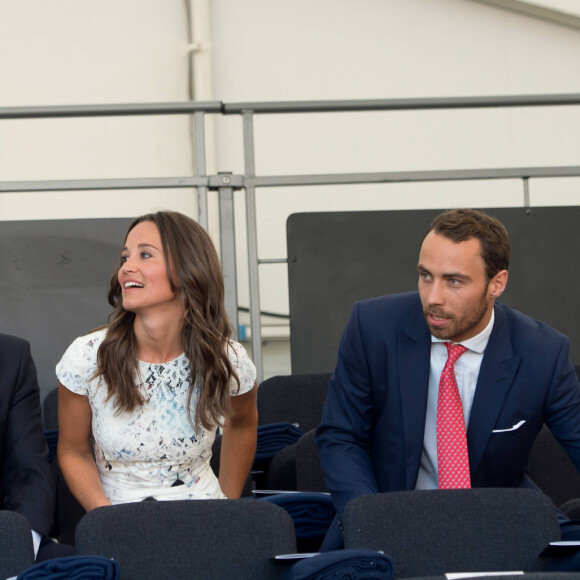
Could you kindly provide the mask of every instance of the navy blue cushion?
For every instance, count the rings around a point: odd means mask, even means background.
[[[391,558],[383,553],[371,550],[352,549],[350,550],[339,550],[325,553],[301,560],[283,573],[282,580],[340,580],[346,578],[350,580],[391,580],[394,575],[394,567]]]
[[[27,569],[17,576],[17,580],[120,580],[119,564],[114,560],[99,556],[72,556],[70,557],[47,560]]]
[[[294,521],[296,539],[320,539],[324,537],[336,513],[332,500],[328,494],[312,492],[298,492],[296,493],[276,494],[259,498],[259,501],[266,501],[277,504],[288,512]]]
[[[258,426],[257,437],[257,447],[254,462],[254,468],[261,465],[268,464],[275,454],[285,447],[294,443],[304,434],[302,429],[294,424],[286,422],[272,423]]]

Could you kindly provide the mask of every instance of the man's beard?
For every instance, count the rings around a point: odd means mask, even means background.
[[[445,312],[443,309],[436,307],[428,307],[424,309],[424,315],[431,334],[437,338],[443,340],[453,340],[454,338],[463,336],[478,325],[486,314],[489,305],[486,293],[484,293],[479,300],[474,308],[466,313],[460,318]],[[429,314],[446,318],[452,322],[445,328],[430,325],[428,317]]]

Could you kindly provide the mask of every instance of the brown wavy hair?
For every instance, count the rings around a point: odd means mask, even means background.
[[[161,211],[136,218],[129,226],[125,239],[133,228],[143,222],[153,222],[157,227],[161,238],[168,278],[172,289],[181,297],[184,307],[184,316],[182,330],[182,346],[192,368],[187,402],[189,419],[196,431],[200,422],[205,428],[212,429],[231,411],[229,384],[232,378],[239,384],[239,379],[229,359],[227,352],[231,334],[231,329],[224,306],[224,284],[218,256],[210,237],[198,223],[179,212]],[[98,351],[95,378],[102,376],[108,388],[108,399],[113,398],[118,412],[135,410],[145,402],[136,387],[134,378],[138,376],[138,356],[137,343],[133,328],[135,314],[122,308],[122,289],[117,277],[118,269],[123,265],[120,257],[118,266],[109,283],[108,300],[113,309],[108,319],[107,333]],[[196,379],[201,392],[195,410],[195,420],[192,420],[191,405]]]

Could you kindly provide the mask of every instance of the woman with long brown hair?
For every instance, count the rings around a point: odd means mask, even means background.
[[[109,284],[109,301],[113,307],[107,326],[75,340],[56,367],[59,381],[59,465],[71,491],[87,511],[100,506],[153,498],[158,500],[239,497],[255,453],[257,424],[255,369],[242,346],[230,339],[230,327],[224,308],[224,285],[218,257],[210,238],[199,224],[182,214],[165,211],[139,217],[129,225],[118,269]],[[223,426],[219,479],[214,475],[209,463],[217,426]]]

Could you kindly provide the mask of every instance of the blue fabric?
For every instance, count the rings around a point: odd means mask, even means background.
[[[551,559],[547,565],[547,570],[551,572],[576,572],[580,571],[580,552],[575,554],[565,557]]]
[[[359,549],[357,550],[340,550],[317,555],[311,558],[305,558],[283,572],[280,580],[390,580],[394,577],[394,566],[390,557],[380,552]]]
[[[322,552],[329,552],[335,550],[339,550],[344,548],[344,538],[342,529],[337,515],[329,527],[326,535],[320,546],[319,551]]]
[[[58,429],[53,429],[49,430],[45,430],[44,433],[45,437],[48,447],[48,461],[51,462],[56,456],[57,452],[58,436],[59,432]]]
[[[561,532],[561,539],[565,541],[580,541],[580,519],[559,519],[560,528]]]
[[[275,454],[283,448],[296,442],[304,433],[300,427],[288,422],[282,422],[278,423],[271,423],[258,426],[257,435],[257,447],[253,465],[261,465],[269,463]]]
[[[51,559],[38,564],[26,570],[17,576],[17,580],[120,580],[119,564],[114,560],[98,556],[71,556],[71,557]]]
[[[327,494],[317,493],[297,492],[299,493],[277,494],[259,498],[259,501],[266,501],[277,504],[288,512],[294,521],[296,539],[320,539],[324,537],[329,527],[335,516],[336,512],[330,496]]]

